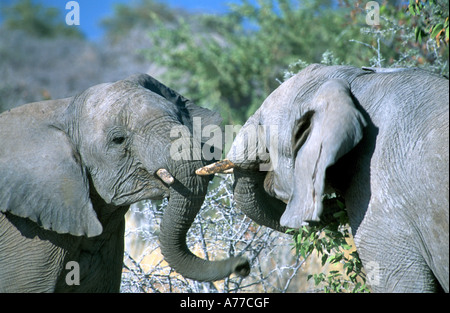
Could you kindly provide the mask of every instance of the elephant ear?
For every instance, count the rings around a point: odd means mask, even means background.
[[[366,125],[366,121],[361,113],[356,107],[353,101],[348,83],[341,79],[332,79],[324,83],[318,90],[310,104],[302,108],[302,117],[295,122],[293,129],[292,140],[293,155],[295,159],[294,166],[294,182],[293,191],[281,220],[281,224],[288,227],[297,228],[309,221],[319,221],[323,208],[322,199],[324,194],[326,169],[356,146],[363,136],[363,129]]]
[[[32,220],[45,229],[54,231],[62,234],[69,233],[73,235],[92,237],[101,234],[102,226],[97,217],[89,197],[89,184],[86,172],[66,133],[48,123],[42,112],[49,113],[57,101],[50,101],[27,105],[11,111],[0,116],[0,191],[0,211],[9,213]]]

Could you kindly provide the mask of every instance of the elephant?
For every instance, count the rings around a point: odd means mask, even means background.
[[[167,207],[162,218],[159,235],[161,251],[169,265],[185,277],[201,281],[211,281],[221,279],[233,273],[244,276],[249,273],[249,262],[241,255],[217,261],[204,260],[191,253],[186,244],[186,234],[202,205],[211,177],[195,176],[195,169],[209,163],[201,157],[188,159],[174,158],[171,153],[172,143],[184,136],[172,137],[173,129],[184,129],[191,144],[204,145],[192,136],[193,117],[202,119],[203,124],[218,125],[222,121],[218,114],[200,107],[147,74],[135,74],[123,80],[96,85],[70,98],[30,103],[2,113],[0,119],[0,292],[119,292],[123,262],[125,221],[124,216],[131,204],[141,200],[169,198]]]
[[[344,199],[355,244],[367,273],[368,282],[374,292],[422,292],[449,291],[449,83],[447,78],[417,68],[403,69],[360,68],[349,66],[329,66],[312,64],[284,82],[267,97],[255,114],[250,117],[234,139],[226,159],[197,170],[198,175],[212,174],[218,171],[233,171],[235,179],[234,188],[234,199],[238,208],[258,223],[282,231],[293,229],[319,221],[326,211],[325,196],[335,192]]]

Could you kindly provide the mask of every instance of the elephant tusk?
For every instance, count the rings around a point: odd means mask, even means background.
[[[165,183],[168,185],[169,185],[173,184],[175,179],[174,178],[166,169],[162,168],[156,171],[156,175]]]
[[[231,160],[225,159],[220,161],[219,161],[196,170],[196,174],[199,175],[204,176],[213,174],[218,173],[222,173],[231,174],[233,169],[236,165],[230,161]]]

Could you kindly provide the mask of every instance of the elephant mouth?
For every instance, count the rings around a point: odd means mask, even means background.
[[[125,186],[130,185],[134,187],[128,188],[116,195],[111,199],[111,203],[117,206],[131,205],[132,204],[144,200],[161,200],[170,196],[169,187],[175,180],[173,176],[165,169],[161,168],[152,175],[147,171],[141,170],[140,173],[140,178],[130,179],[128,183],[126,180],[123,184]],[[122,188],[126,189],[126,187]]]
[[[116,206],[121,206],[130,205],[137,202],[145,200],[160,200],[169,197],[169,190],[166,188],[162,189],[157,187],[153,188],[145,188],[143,187],[139,189],[131,192],[125,193],[113,198],[111,202]]]

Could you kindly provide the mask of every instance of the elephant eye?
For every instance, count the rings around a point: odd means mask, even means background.
[[[125,137],[123,136],[119,136],[112,139],[112,141],[113,143],[118,145],[122,144],[125,140]]]

